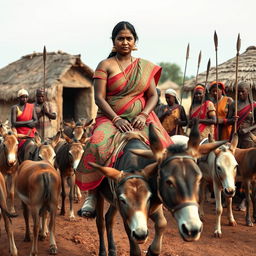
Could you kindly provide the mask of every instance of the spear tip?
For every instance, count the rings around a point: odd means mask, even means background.
[[[241,44],[240,33],[238,33],[237,43],[237,47],[235,48],[237,48],[237,52],[239,52],[241,47]]]
[[[186,54],[186,59],[190,58],[189,57],[190,45],[188,42]]]
[[[214,38],[215,50],[217,50],[218,44],[218,37],[216,31],[216,29],[214,33]]]
[[[46,47],[44,45],[43,54],[43,58],[45,62],[46,59]]]

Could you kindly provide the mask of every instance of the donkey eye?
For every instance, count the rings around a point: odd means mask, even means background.
[[[167,180],[166,183],[167,184],[169,188],[174,188],[174,185],[172,181],[171,180]]]

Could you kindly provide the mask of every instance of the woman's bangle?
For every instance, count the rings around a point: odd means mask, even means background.
[[[123,119],[119,116],[117,116],[113,118],[112,121],[114,124],[119,120]]]
[[[145,117],[147,120],[149,116],[149,115],[143,112],[142,112],[138,115],[141,115]]]

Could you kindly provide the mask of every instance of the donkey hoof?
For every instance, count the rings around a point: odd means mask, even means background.
[[[75,222],[76,220],[75,216],[69,216],[69,221],[71,222]]]
[[[108,256],[116,256],[116,250],[114,249],[112,249],[108,251]]]
[[[221,238],[222,236],[222,235],[221,231],[217,231],[217,229],[214,233],[214,237],[217,238]]]
[[[45,234],[39,234],[38,239],[40,241],[44,241],[45,240],[47,235]]]
[[[49,252],[50,255],[56,255],[57,253],[57,249],[56,245],[50,245]]]
[[[237,224],[235,220],[231,221],[229,221],[229,226],[234,226],[232,227],[237,226]]]
[[[157,254],[152,252],[150,247],[149,246],[146,256],[158,256],[161,255],[157,253]]]
[[[30,236],[25,236],[23,241],[26,242],[30,242],[31,241]]]
[[[251,227],[255,226],[254,225],[251,220],[247,220],[246,223],[247,226]]]

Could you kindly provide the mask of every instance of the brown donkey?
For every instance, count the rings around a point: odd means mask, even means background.
[[[5,227],[8,238],[9,244],[10,255],[13,256],[19,255],[15,244],[12,226],[11,222],[9,218],[12,217],[17,217],[17,215],[11,214],[8,212],[6,202],[7,193],[5,183],[4,178],[1,172],[0,173],[0,219],[1,221],[1,216],[2,214],[5,223]]]
[[[7,132],[3,129],[2,130],[0,125],[0,135],[1,135],[3,139],[1,143],[0,144],[0,170],[5,177],[6,175],[6,182],[7,192],[10,198],[11,206],[10,212],[15,214],[14,201],[14,181],[15,175],[18,165],[18,160],[17,156],[18,148],[18,138],[26,138],[26,136],[17,134],[15,131],[11,131]]]
[[[56,156],[55,167],[60,170],[61,180],[61,186],[62,190],[61,194],[62,198],[61,215],[65,215],[65,200],[66,196],[65,187],[65,178],[70,188],[69,197],[70,205],[69,218],[71,221],[76,219],[75,218],[73,207],[73,202],[75,186],[75,173],[82,156],[84,152],[83,144],[79,141],[71,139],[63,133],[63,137],[65,138],[66,142],[56,146]]]
[[[151,150],[141,141],[137,139],[130,140],[123,150],[123,155],[118,160],[114,168],[103,167],[93,164],[91,164],[109,178],[115,181],[114,185],[105,178],[99,187],[96,210],[97,212],[96,220],[100,241],[99,256],[107,255],[104,242],[104,225],[103,209],[104,199],[110,202],[111,206],[106,214],[106,226],[108,241],[108,255],[113,256],[117,255],[112,230],[115,215],[118,208],[122,217],[130,245],[130,255],[136,256],[140,256],[141,254],[138,244],[145,242],[148,235],[147,230],[147,220],[149,216],[155,223],[155,237],[148,250],[147,256],[160,255],[163,233],[166,226],[166,221],[163,214],[162,203],[172,213],[178,224],[178,228],[182,238],[186,241],[194,241],[199,239],[202,229],[202,223],[200,220],[198,210],[198,199],[199,185],[202,175],[195,158],[200,156],[202,153],[207,154],[225,142],[211,143],[199,146],[199,141],[200,137],[196,125],[196,130],[192,128],[188,144],[188,148],[178,145],[170,146],[167,150],[163,147],[152,125],[150,125],[150,146]]]
[[[38,237],[43,240],[46,235],[45,226],[47,210],[50,215],[49,229],[50,235],[50,243],[49,254],[57,254],[57,248],[55,238],[55,220],[57,212],[58,201],[60,193],[60,177],[58,173],[48,161],[34,161],[26,160],[18,168],[16,179],[16,190],[18,195],[22,202],[24,219],[25,219],[26,231],[24,241],[30,241],[29,218],[29,212],[31,213],[34,225],[33,232],[32,248],[30,255],[34,256],[38,255]],[[40,216],[42,216],[42,230],[39,236],[39,230]]]

